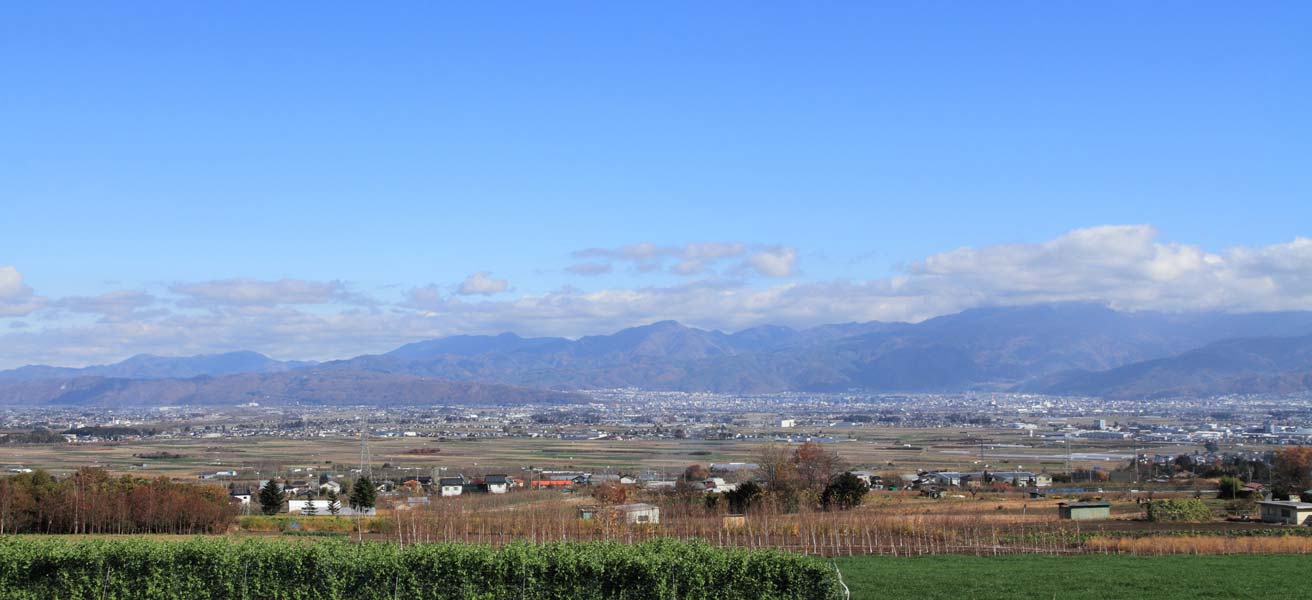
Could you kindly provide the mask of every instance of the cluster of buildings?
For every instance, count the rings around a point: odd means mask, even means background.
[[[1051,487],[1053,483],[1052,476],[1046,473],[1037,473],[1026,471],[980,471],[974,472],[934,471],[917,474],[917,479],[911,482],[913,486],[921,488],[930,486],[949,487],[980,487],[994,485],[1009,485],[1021,488],[1044,488]]]

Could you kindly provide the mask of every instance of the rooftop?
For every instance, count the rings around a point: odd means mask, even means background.
[[[1292,508],[1299,510],[1312,510],[1312,503],[1295,501],[1259,501],[1258,504],[1278,506]]]

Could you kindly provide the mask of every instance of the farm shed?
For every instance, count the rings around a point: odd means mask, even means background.
[[[1075,503],[1060,503],[1058,506],[1060,519],[1081,520],[1089,520],[1110,519],[1110,503],[1106,502],[1077,502]]]
[[[1276,523],[1284,523],[1297,525],[1312,524],[1312,503],[1288,501],[1258,501],[1261,520],[1265,522]]]
[[[593,505],[578,507],[578,519],[589,520],[594,519],[607,514],[614,515],[616,519],[632,524],[647,523],[659,523],[660,508],[651,504],[639,503],[633,504],[624,504],[607,507],[601,507]]]

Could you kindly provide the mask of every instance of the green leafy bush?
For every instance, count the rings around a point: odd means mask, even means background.
[[[1160,522],[1206,522],[1213,519],[1212,512],[1202,500],[1194,499],[1169,499],[1152,501],[1147,504],[1147,517],[1149,521]]]
[[[339,541],[303,542],[201,538],[180,542],[133,540],[69,542],[60,538],[0,538],[0,599],[229,599],[274,600],[300,598],[347,599],[508,599],[547,600],[821,599],[838,597],[833,572],[820,560],[773,550],[719,550],[704,544],[663,539],[641,544],[593,543],[511,544],[500,549],[468,544],[424,544],[405,547],[379,543],[350,544]]]

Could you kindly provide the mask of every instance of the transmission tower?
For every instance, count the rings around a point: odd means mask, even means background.
[[[371,459],[368,441],[368,423],[365,419],[360,431],[360,442],[361,446],[360,453],[360,468],[361,476],[372,479],[371,466],[370,467]]]

